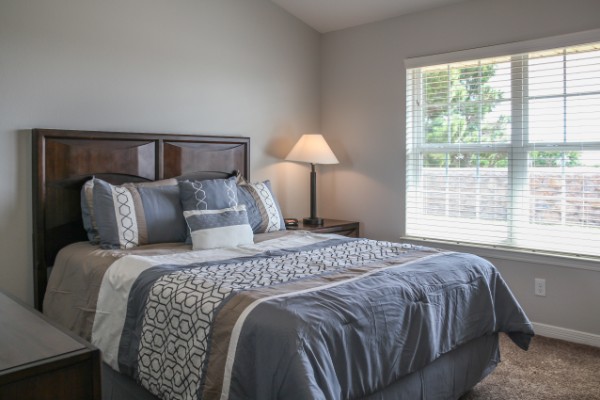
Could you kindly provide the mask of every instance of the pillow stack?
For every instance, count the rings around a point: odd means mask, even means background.
[[[185,218],[188,226],[190,235],[187,242],[191,242],[194,250],[207,249],[221,247],[234,247],[240,245],[253,243],[253,235],[249,224],[245,207],[239,207],[236,186],[236,178],[232,177],[228,179],[219,179],[200,181],[187,181],[179,182],[180,196]]]
[[[269,181],[255,183],[237,182],[235,176],[228,179],[179,182],[175,179],[138,183],[126,183],[122,185],[113,185],[95,177],[84,184],[81,193],[81,203],[83,222],[89,241],[106,249],[129,249],[143,244],[178,242],[192,243],[194,250],[236,246],[253,243],[253,234],[285,230],[283,218]]]

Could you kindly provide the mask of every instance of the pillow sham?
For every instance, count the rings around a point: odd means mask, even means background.
[[[241,180],[237,187],[237,191],[239,203],[245,205],[246,207],[250,224],[254,233],[262,233],[282,230],[286,229],[281,209],[273,192],[269,180],[253,183],[248,183]]]
[[[238,200],[236,186],[236,177],[231,177],[227,179],[217,179],[197,181],[180,181],[179,184],[181,203],[184,211],[193,210],[214,210],[234,207],[238,204]]]
[[[200,250],[217,248],[222,247],[234,247],[247,244],[253,244],[253,233],[248,221],[246,209],[244,205],[237,205],[233,207],[216,210],[192,210],[184,211],[185,218],[190,230],[193,248],[193,250]]]
[[[93,191],[94,185],[94,181],[99,179],[94,177],[85,182],[81,190],[81,207],[83,224],[89,240],[91,244],[100,244],[100,239],[94,209],[94,196]],[[126,184],[138,187],[176,186],[178,181],[174,178],[161,180],[131,183]]]
[[[197,181],[180,181],[179,184],[181,205],[184,211],[195,210],[214,210],[234,207],[238,205],[238,200],[236,186],[236,176],[225,179],[217,179]],[[188,228],[185,242],[192,245],[192,239],[190,235],[190,231]]]
[[[186,238],[186,224],[179,199],[179,189],[176,179],[132,184],[128,183],[118,186],[113,185],[100,179],[94,179],[93,186],[93,215],[96,222],[102,248],[117,248],[126,249],[145,244],[171,242],[183,242]]]

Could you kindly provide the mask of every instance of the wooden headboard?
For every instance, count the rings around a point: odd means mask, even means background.
[[[48,268],[52,266],[59,249],[71,243],[87,240],[81,217],[80,191],[84,182],[94,176],[115,184],[140,181],[150,181],[181,176],[199,179],[207,179],[225,177],[237,170],[249,181],[249,155],[250,139],[246,137],[210,136],[108,132],[39,129],[33,129],[33,236],[34,258],[34,299],[36,308],[41,310],[48,277]]]

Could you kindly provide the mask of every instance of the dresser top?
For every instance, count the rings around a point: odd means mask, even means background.
[[[86,345],[45,320],[41,314],[29,307],[23,305],[4,294],[0,292],[0,374],[12,368],[21,367],[28,364],[59,356],[86,348]]]

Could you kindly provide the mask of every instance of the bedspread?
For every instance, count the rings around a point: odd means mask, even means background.
[[[114,368],[133,377],[152,393],[164,399],[233,398],[337,399],[361,397],[376,392],[470,340],[501,331],[507,332],[518,345],[526,350],[533,332],[530,323],[494,266],[477,256],[397,243],[309,234],[303,233],[290,242],[280,239],[219,254],[203,254],[198,261],[183,263],[182,258],[128,256],[121,258],[108,269],[102,280],[91,341],[102,349],[104,360]]]

